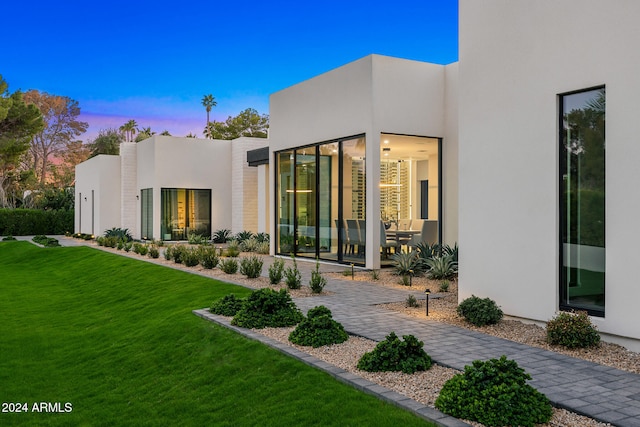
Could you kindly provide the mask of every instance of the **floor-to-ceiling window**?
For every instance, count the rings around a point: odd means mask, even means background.
[[[147,189],[142,189],[140,197],[141,205],[141,237],[146,240],[149,239],[153,239],[153,189],[149,188]]]
[[[442,226],[441,219],[441,184],[442,170],[441,165],[442,139],[436,138],[382,133],[380,139],[380,219],[384,225],[384,236],[381,230],[381,242],[384,241],[381,256],[381,265],[391,265],[392,261],[389,255],[391,251],[412,250],[420,243],[440,243]]]
[[[161,234],[163,240],[186,240],[190,233],[197,234],[207,237],[211,237],[211,190],[205,189],[187,189],[161,188]]]
[[[560,116],[559,173],[560,244],[560,309],[584,309],[593,315],[604,316],[605,306],[605,87],[592,89],[560,95]]]
[[[364,237],[366,228],[365,215],[365,176],[364,167],[365,145],[364,137],[352,137],[335,141],[303,147],[276,153],[277,174],[276,185],[277,200],[276,209],[277,253],[344,262],[364,263]],[[356,233],[349,233],[355,227]]]

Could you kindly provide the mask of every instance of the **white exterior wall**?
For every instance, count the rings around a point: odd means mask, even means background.
[[[160,238],[161,188],[210,189],[212,206],[211,213],[211,232],[223,228],[230,229],[232,224],[231,193],[231,141],[196,139],[198,138],[181,138],[156,135],[137,144],[138,150],[137,160],[138,180],[136,194],[140,194],[140,189],[153,188],[153,230],[155,238]],[[140,225],[141,206],[137,200],[136,221]]]
[[[635,143],[640,127],[637,117],[637,101],[640,97],[640,57],[632,47],[640,38],[640,2],[629,0],[610,2],[595,0],[482,1],[460,0],[459,130],[460,146],[460,272],[459,299],[474,295],[493,298],[507,314],[544,321],[554,317],[559,304],[558,145],[558,94],[606,84],[606,318],[592,318],[602,332],[640,339],[638,301],[640,297],[640,287],[636,286],[637,243],[640,239],[640,199],[630,191],[640,178],[637,160],[640,156],[640,144]]]
[[[370,248],[379,247],[379,226],[377,222],[380,202],[379,191],[380,133],[392,133],[446,138],[444,114],[445,94],[445,66],[375,55],[371,55],[271,95],[270,100],[270,159],[276,151],[365,133],[366,140],[367,208],[368,215],[366,240]],[[271,168],[270,211],[275,212],[275,192],[276,167]],[[367,250],[366,267],[379,268],[379,258],[376,250]],[[271,223],[270,234],[275,236],[275,224]],[[456,218],[447,216],[446,221],[456,222]],[[273,254],[275,250],[275,239],[271,239]],[[457,192],[452,192],[450,197],[457,198]]]
[[[258,168],[249,166],[247,160],[247,151],[260,148],[267,146],[267,140],[263,138],[254,138],[242,137],[232,141],[231,148],[231,163],[232,167],[231,180],[231,196],[232,200],[231,207],[233,214],[231,230],[235,234],[241,231],[246,230],[253,232],[258,232],[259,215],[264,215],[264,211],[259,213],[259,207],[264,205],[259,205]]]
[[[115,227],[120,227],[120,156],[100,155],[77,165],[75,169],[76,178],[75,195],[75,232],[98,235],[102,235],[105,230]]]
[[[137,181],[137,143],[133,142],[125,142],[120,144],[120,158],[121,164],[120,168],[121,186],[120,194],[121,216],[120,222],[122,228],[129,230],[132,236],[140,236],[139,226],[140,224],[138,213],[140,201],[135,198],[140,194],[136,187]]]

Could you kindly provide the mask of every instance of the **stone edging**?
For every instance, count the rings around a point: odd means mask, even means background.
[[[299,360],[308,365],[324,371],[338,380],[366,393],[413,413],[419,417],[443,427],[461,427],[470,425],[458,419],[445,414],[435,409],[407,397],[319,359],[288,345],[284,344],[248,329],[232,326],[228,318],[210,313],[206,308],[200,310],[193,310],[194,314],[202,318],[213,322],[232,330],[246,337],[260,342]]]

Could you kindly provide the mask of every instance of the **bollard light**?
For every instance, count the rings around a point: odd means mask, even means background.
[[[431,292],[430,289],[427,288],[425,291],[426,297],[426,315],[428,318],[429,312],[429,296]]]
[[[354,265],[355,264],[351,263],[351,272],[352,280],[354,280]]]

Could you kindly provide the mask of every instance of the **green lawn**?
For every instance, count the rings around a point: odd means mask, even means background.
[[[208,306],[215,299],[232,292],[242,296],[250,291],[243,288],[85,247],[43,249],[26,242],[0,242],[0,402],[28,403],[30,413],[0,413],[0,425],[121,426],[197,426],[275,425],[280,426],[345,426],[426,425],[423,420],[341,383],[327,375],[265,346],[194,316],[190,310]],[[30,410],[35,402],[71,403],[73,411],[64,413],[34,413]]]

